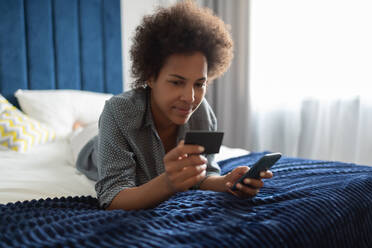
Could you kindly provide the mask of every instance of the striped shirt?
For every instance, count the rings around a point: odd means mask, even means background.
[[[117,194],[124,189],[142,185],[163,173],[165,170],[163,159],[165,155],[165,151],[161,140],[157,132],[152,116],[150,102],[150,90],[142,89],[135,89],[115,96],[106,102],[104,109],[100,117],[98,135],[91,140],[80,152],[77,164],[78,169],[85,173],[89,178],[97,180],[95,187],[101,207],[106,208]],[[205,99],[204,99],[198,108],[192,115],[187,123],[178,127],[177,139],[177,143],[184,138],[185,132],[189,130],[206,130],[215,131],[217,128],[217,120],[211,108]],[[207,155],[207,164],[206,175],[209,176],[213,174],[220,175],[220,169],[214,159],[214,155]],[[90,171],[90,176],[87,175],[87,171]],[[195,184],[194,189],[199,187]]]

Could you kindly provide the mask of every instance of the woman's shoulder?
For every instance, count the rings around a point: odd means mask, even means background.
[[[147,98],[145,90],[130,90],[114,96],[107,101],[106,100],[105,106],[101,115],[101,120],[107,120],[111,123],[113,123],[112,120],[116,120],[114,122],[124,130],[128,130],[138,128],[141,124],[143,120],[145,114],[147,102]]]
[[[147,101],[146,90],[144,89],[134,89],[130,90],[114,96],[107,101],[106,104],[109,105],[112,110],[113,111],[117,111],[121,113],[130,114],[136,113],[139,112],[144,112],[146,107]]]

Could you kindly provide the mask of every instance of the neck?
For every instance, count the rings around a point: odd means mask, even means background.
[[[176,133],[178,129],[178,126],[174,124],[164,125],[158,125],[156,121],[154,119],[155,123],[155,126],[158,133],[161,137],[165,137],[174,136],[172,135],[176,136]]]
[[[153,119],[154,123],[156,128],[159,133],[170,133],[172,134],[177,130],[178,126],[174,123],[172,122],[163,115],[160,109],[157,109],[157,105],[153,102],[153,98],[151,95],[150,100],[150,106]]]

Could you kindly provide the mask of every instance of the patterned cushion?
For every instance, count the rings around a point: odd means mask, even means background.
[[[0,115],[4,110],[8,110],[17,109],[11,104],[10,104],[0,93]]]
[[[22,152],[26,152],[30,150],[33,146],[46,143],[55,139],[55,134],[54,130],[35,120],[29,117],[20,111],[15,107],[8,102],[4,97],[0,95],[0,146],[4,146],[15,151]]]

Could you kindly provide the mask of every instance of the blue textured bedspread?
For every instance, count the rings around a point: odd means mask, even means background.
[[[153,209],[138,211],[104,211],[99,208],[97,199],[90,197],[73,197],[26,201],[12,204],[0,205],[0,247],[48,247],[215,247],[372,247],[372,167],[335,162],[319,161],[282,157],[272,169],[275,178],[266,181],[258,196],[251,199],[239,199],[229,194],[204,191],[190,191],[176,194],[172,198]],[[256,153],[249,155],[219,162],[224,174],[239,165],[252,165],[263,153]]]

